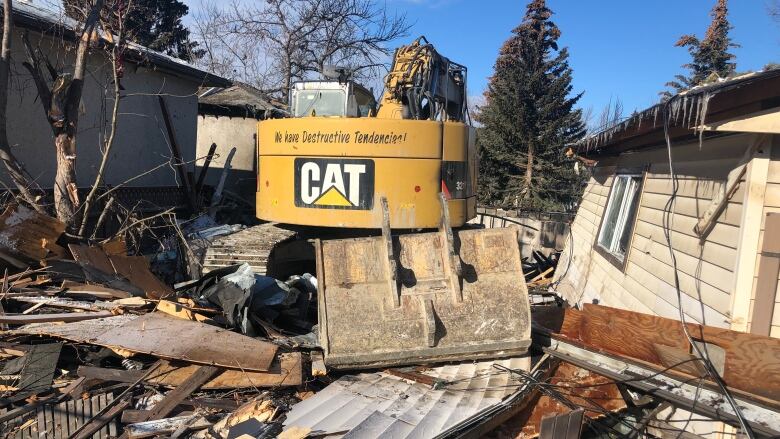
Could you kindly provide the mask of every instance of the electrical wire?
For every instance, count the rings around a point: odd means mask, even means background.
[[[664,234],[671,259],[674,276],[674,285],[676,292],[678,304],[678,310],[683,332],[692,348],[703,364],[706,372],[718,386],[739,420],[739,424],[749,439],[754,439],[755,435],[734,398],[720,375],[714,366],[710,358],[705,345],[704,351],[695,342],[688,329],[683,309],[682,296],[676,257],[671,238],[671,224],[673,217],[674,206],[679,188],[679,182],[674,170],[671,138],[669,132],[671,114],[670,109],[671,103],[679,96],[676,96],[665,103],[663,110],[664,133],[667,149],[670,178],[672,182],[672,193],[664,208],[662,221]]]

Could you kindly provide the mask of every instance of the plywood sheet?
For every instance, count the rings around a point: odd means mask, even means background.
[[[684,353],[691,353],[691,348],[683,331],[681,323],[677,320],[586,303],[583,310],[554,308],[534,310],[533,320],[536,327],[549,330],[551,336],[585,348],[638,361],[661,370],[668,370],[673,374],[690,377],[690,372],[682,365],[669,364],[669,359],[658,353],[674,350]],[[769,377],[780,376],[780,339],[688,323],[688,329],[694,340],[704,341],[711,346],[716,346],[724,351],[723,378],[731,389],[774,405],[780,405],[780,381],[765,379]]]
[[[56,219],[19,205],[11,205],[0,216],[0,246],[14,254],[19,254],[31,259],[44,259],[53,251],[58,255],[62,249],[54,243],[65,230],[65,224]]]
[[[132,285],[144,291],[147,297],[157,299],[173,295],[173,290],[151,273],[148,262],[143,256],[129,256],[118,254],[113,254],[109,256],[103,248],[72,244],[68,247],[77,262],[88,265],[108,274],[117,274],[125,278]]]
[[[126,315],[66,324],[31,324],[10,332],[20,334],[37,334],[63,338],[69,340],[153,355],[162,358],[250,371],[268,371],[276,354],[276,345],[206,324],[171,317],[161,313],[150,313],[142,316]]]
[[[130,283],[144,291],[149,298],[158,299],[165,297],[172,296],[174,293],[172,289],[157,278],[149,269],[148,261],[143,256],[132,256],[114,255],[109,257],[116,273],[126,278]]]

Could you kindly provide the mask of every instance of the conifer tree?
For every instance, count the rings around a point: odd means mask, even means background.
[[[101,19],[103,26],[107,26],[109,31],[117,33],[117,26],[121,20],[125,28],[124,33],[126,38],[151,49],[185,60],[190,61],[202,55],[203,51],[197,48],[197,43],[190,41],[190,31],[181,20],[187,15],[189,8],[182,0],[109,0],[104,3]],[[81,22],[85,19],[93,0],[63,0],[66,13],[71,17]]]
[[[728,13],[727,0],[718,0],[711,11],[712,21],[701,41],[693,34],[684,35],[676,42],[675,47],[686,47],[691,57],[691,62],[682,66],[689,70],[689,75],[676,75],[676,80],[665,84],[678,93],[703,83],[716,77],[724,78],[734,73],[737,64],[733,62],[735,56],[728,52],[730,48],[738,47],[729,36],[729,32],[733,27],[728,20]],[[672,96],[670,92],[661,93],[666,97]]]
[[[581,138],[585,131],[581,110],[573,108],[582,94],[572,95],[572,70],[568,63],[568,52],[566,48],[559,49],[557,42],[561,31],[551,20],[552,13],[543,0],[533,0],[528,4],[526,14],[521,24],[512,31],[512,35],[502,46],[485,94],[485,105],[480,108],[476,118],[481,125],[476,136],[480,149],[480,200],[483,204],[543,210],[568,209],[576,203],[582,189],[582,180],[574,171],[574,163],[567,159],[564,152],[566,145]]]

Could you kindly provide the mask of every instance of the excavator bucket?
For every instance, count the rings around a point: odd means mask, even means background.
[[[319,334],[327,365],[336,368],[360,368],[515,355],[526,352],[531,341],[529,298],[523,274],[516,227],[462,230],[454,234],[450,228],[447,210],[443,208],[442,223],[438,232],[406,234],[392,237],[386,220],[382,236],[363,238],[320,241],[316,242],[319,289]],[[385,216],[388,217],[386,201],[382,200]]]

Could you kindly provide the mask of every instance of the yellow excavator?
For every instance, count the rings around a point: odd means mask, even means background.
[[[353,81],[348,69],[326,68],[324,80],[298,82],[292,86],[289,118],[260,121],[258,127],[258,183],[256,201],[257,218],[268,222],[216,241],[207,252],[207,262],[249,260],[260,273],[277,274],[284,263],[308,258],[317,263],[319,337],[327,364],[333,367],[369,367],[525,353],[530,342],[530,312],[520,257],[517,228],[485,229],[463,227],[476,215],[477,154],[467,106],[466,68],[440,55],[424,37],[397,49],[378,105],[370,91]]]

